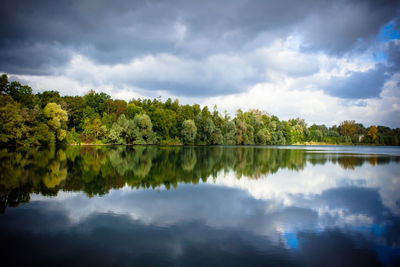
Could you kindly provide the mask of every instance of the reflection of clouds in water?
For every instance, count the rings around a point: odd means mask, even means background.
[[[85,241],[100,233],[100,238],[117,241],[107,250],[112,251],[122,244],[130,244],[138,251],[152,249],[149,243],[156,244],[158,250],[167,252],[167,257],[186,257],[190,246],[196,246],[201,252],[210,248],[210,252],[218,250],[215,245],[236,255],[242,253],[248,244],[258,252],[271,251],[271,246],[303,255],[312,255],[314,262],[305,256],[302,260],[305,265],[322,265],[326,256],[332,253],[347,255],[349,251],[355,252],[356,260],[363,256],[355,245],[372,248],[383,247],[378,253],[384,256],[388,253],[386,247],[396,248],[400,245],[399,192],[400,182],[398,161],[368,157],[368,161],[334,154],[273,152],[280,157],[271,157],[269,161],[259,161],[265,155],[256,149],[238,149],[237,154],[219,149],[206,150],[199,147],[197,151],[192,148],[177,154],[171,153],[161,157],[175,159],[168,169],[151,155],[152,151],[115,151],[97,158],[100,163],[109,158],[113,168],[101,170],[111,174],[95,181],[104,182],[93,191],[90,183],[74,187],[68,186],[60,187],[57,197],[48,197],[32,194],[30,203],[7,209],[4,220],[0,222],[0,234],[8,234],[7,229],[18,229],[46,237],[50,233],[73,233],[67,239],[74,240],[74,232],[84,236]],[[85,175],[78,173],[66,179],[54,179],[54,183],[81,182]],[[238,164],[219,165],[222,155],[238,156]],[[176,190],[168,190],[168,177],[172,177],[179,185]],[[128,178],[127,173],[137,173],[143,183],[135,183],[136,176]],[[184,171],[177,173],[173,166],[182,166]],[[120,173],[117,184],[113,179],[114,173]],[[93,180],[98,178],[95,173],[86,177]],[[193,185],[203,177],[204,184]],[[83,190],[83,192],[67,192],[61,190]],[[290,156],[290,160],[283,164],[282,160]],[[146,184],[156,189],[144,189]],[[135,190],[130,184],[138,185]],[[105,195],[97,196],[103,190]]]
[[[340,168],[335,164],[329,162],[324,165],[307,166],[303,171],[296,172],[288,170],[281,170],[275,174],[271,174],[258,180],[250,179],[244,177],[238,180],[233,172],[222,174],[215,178],[209,179],[208,182],[218,185],[241,189],[246,191],[257,199],[278,199],[287,205],[292,205],[296,203],[290,195],[303,195],[303,198],[313,198],[314,195],[322,194],[322,192],[331,188],[351,186],[360,186],[377,189],[384,203],[394,214],[400,214],[400,208],[398,204],[400,196],[397,194],[400,187],[400,178],[397,172],[399,171],[399,164],[395,163],[390,163],[386,165],[375,165],[377,166],[365,165],[356,171]]]
[[[258,200],[253,198],[242,190],[208,185],[191,186],[183,185],[176,190],[170,191],[164,190],[156,191],[152,190],[114,191],[103,197],[88,198],[80,194],[70,198],[66,198],[59,194],[63,200],[49,199],[47,208],[53,210],[61,208],[72,223],[80,223],[95,214],[108,213],[123,215],[129,215],[132,219],[140,221],[145,224],[161,227],[168,227],[183,222],[199,221],[211,227],[219,229],[226,228],[236,228],[245,229],[256,234],[267,236],[279,243],[283,234],[289,232],[313,232],[338,227],[345,229],[349,227],[370,227],[374,224],[380,224],[385,223],[383,216],[385,209],[376,190],[371,189],[350,187],[329,189],[311,197],[300,194],[293,194],[287,195],[293,203],[290,207],[278,199]],[[44,203],[43,200],[35,203]]]
[[[167,190],[162,186],[155,190],[131,189],[128,185],[118,190],[111,190],[109,194],[87,198],[84,194],[60,192],[56,198],[49,198],[33,195],[31,200],[37,203],[49,202],[47,208],[57,209],[61,207],[69,221],[74,224],[81,223],[96,214],[104,214],[127,215],[132,219],[145,224],[165,228],[181,223],[197,221],[216,229],[230,228],[246,230],[258,235],[268,236],[272,241],[280,243],[283,237],[291,248],[290,242],[295,242],[293,234],[301,232],[318,232],[333,228],[356,230],[369,236],[375,227],[385,227],[391,224],[390,214],[399,214],[398,200],[399,178],[397,174],[399,164],[393,162],[382,165],[364,164],[362,168],[346,169],[339,167],[337,162],[330,161],[322,165],[308,165],[301,171],[294,171],[283,169],[258,179],[248,178],[244,176],[238,179],[235,172],[219,172],[215,178],[211,177],[203,184],[197,186],[182,184],[175,190]]]
[[[52,265],[71,265],[75,266],[102,265],[128,265],[133,262],[139,266],[158,265],[169,265],[173,263],[178,266],[213,265],[231,266],[235,265],[252,266],[256,265],[263,266],[299,265],[310,266],[340,266],[344,257],[351,266],[377,265],[378,262],[373,243],[362,235],[350,235],[346,232],[336,229],[319,233],[299,232],[286,232],[275,240],[268,237],[258,235],[244,229],[227,227],[223,228],[216,228],[194,221],[179,221],[174,225],[159,227],[133,220],[127,216],[109,213],[101,214],[92,214],[79,223],[70,224],[61,209],[54,209],[54,203],[38,202],[25,209],[10,209],[7,214],[8,220],[0,220],[0,238],[8,241],[2,249],[6,259],[11,257],[15,265],[39,265],[39,261]],[[25,248],[23,252],[19,249],[13,249],[17,246]]]

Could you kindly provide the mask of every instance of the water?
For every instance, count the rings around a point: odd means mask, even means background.
[[[68,147],[64,149],[36,150],[25,152],[0,149],[0,254],[3,261],[13,265],[87,266],[92,265],[142,266],[157,265],[190,266],[283,266],[359,266],[400,265],[400,149],[395,147],[195,147],[116,146],[112,147]]]

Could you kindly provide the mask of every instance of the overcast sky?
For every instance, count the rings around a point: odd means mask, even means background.
[[[155,1],[101,0],[35,1],[3,0],[0,12],[0,72],[8,73],[10,78],[31,85],[35,91],[58,90],[64,95],[83,95],[91,89],[108,93],[113,97],[127,100],[147,97],[178,98],[181,103],[195,103],[212,106],[216,104],[220,111],[226,110],[233,114],[238,109],[258,108],[283,119],[302,116],[308,124],[316,123],[337,124],[346,119],[354,119],[368,126],[375,123],[400,128],[400,1],[378,0],[325,0],[215,1]]]

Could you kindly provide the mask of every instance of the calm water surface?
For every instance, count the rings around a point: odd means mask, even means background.
[[[182,266],[335,266],[400,266],[400,149],[395,147],[196,147],[116,146],[112,147],[69,147],[62,149],[19,151],[0,149],[0,254],[3,262],[13,265],[89,266],[94,265],[133,266],[165,265]]]

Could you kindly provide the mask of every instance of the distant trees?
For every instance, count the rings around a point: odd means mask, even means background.
[[[341,135],[345,136],[349,136],[350,137],[357,133],[357,128],[354,120],[350,121],[345,121],[340,124],[339,129]]]
[[[3,107],[3,104],[0,108],[0,143],[12,143],[10,144],[16,143],[25,135],[26,129],[23,118],[21,115],[20,105],[14,102],[10,99],[9,103],[6,103]]]
[[[124,114],[119,117],[118,121],[114,123],[111,129],[109,134],[109,138],[112,143],[123,144],[153,144],[156,142],[156,138],[155,134],[152,129],[152,124],[150,119],[148,115],[144,114],[137,114],[133,120],[127,119]]]
[[[66,111],[61,108],[61,106],[55,103],[49,103],[42,109],[41,103],[45,96],[50,99],[49,94],[45,93],[34,95],[30,87],[16,82],[8,82],[7,75],[2,75],[0,81],[1,90],[0,101],[0,144],[29,146],[34,145],[53,145],[56,143],[64,141],[67,133],[67,128],[68,116]],[[58,93],[51,96],[59,97]]]
[[[105,93],[97,93],[92,90],[84,96],[62,96],[56,91],[45,91],[34,95],[31,88],[18,82],[9,82],[7,75],[2,74],[0,78],[0,144],[29,146],[34,145],[52,145],[60,143],[86,143],[151,144],[242,145],[287,145],[311,142],[334,144],[360,144],[399,145],[400,139],[400,129],[391,129],[387,127],[374,125],[367,128],[353,120],[344,121],[338,126],[312,125],[308,127],[303,119],[299,118],[284,120],[260,110],[254,109],[247,111],[238,110],[234,118],[230,118],[227,114],[221,115],[215,106],[211,113],[207,106],[201,108],[199,104],[189,105],[181,105],[178,100],[168,99],[164,102],[159,99],[133,99],[127,103],[123,100],[115,100]]]
[[[371,139],[372,142],[375,142],[377,140],[378,136],[378,128],[374,125],[372,125],[369,129],[367,134]]]
[[[47,125],[56,133],[56,137],[58,141],[63,141],[66,135],[66,130],[67,126],[68,116],[66,111],[62,109],[60,105],[53,103],[48,103],[43,110],[43,114],[47,119]]]
[[[232,145],[236,144],[236,126],[234,122],[226,119],[223,125],[223,133],[222,131],[223,137],[223,144]]]
[[[181,136],[182,134],[182,140],[184,144],[193,144],[197,134],[197,128],[194,121],[192,120],[185,120],[183,123],[182,127],[182,131]]]

